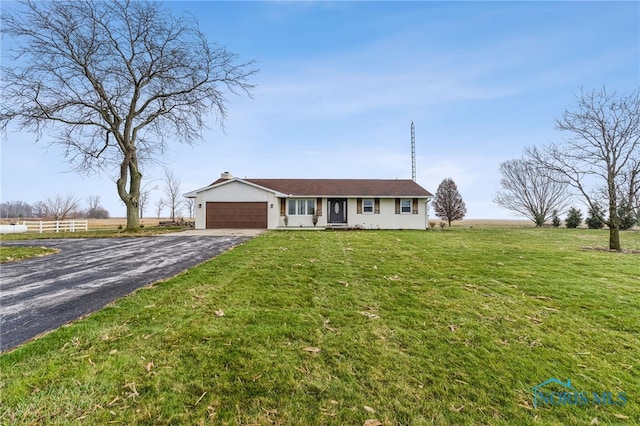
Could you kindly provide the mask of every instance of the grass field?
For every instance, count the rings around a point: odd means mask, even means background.
[[[270,232],[174,278],[138,292],[82,320],[51,333],[0,357],[0,421],[4,424],[283,424],[287,425],[440,424],[636,424],[640,422],[640,254],[593,250],[607,245],[607,231],[524,228],[459,228],[438,231]],[[590,398],[586,404],[534,405],[533,387],[549,379],[570,380],[573,387]],[[640,251],[640,232],[622,233],[623,247]],[[602,399],[598,406],[591,401],[593,391]],[[556,384],[545,390],[562,392]]]

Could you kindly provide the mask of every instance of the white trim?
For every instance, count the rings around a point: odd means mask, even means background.
[[[400,214],[413,214],[413,200],[410,198],[400,198]],[[405,202],[408,201],[409,203],[409,211],[403,211],[403,203]]]
[[[300,197],[290,197],[286,199],[286,214],[290,216],[314,216],[316,212],[316,198]],[[300,202],[303,201],[304,209],[305,213],[303,214],[300,213]],[[294,213],[291,213],[291,207],[293,207]],[[312,210],[311,214],[308,210]]]
[[[375,199],[373,198],[362,198],[362,214],[367,214],[365,215],[374,214],[375,212]],[[366,208],[365,203],[368,201],[372,202],[371,203],[371,211],[367,211],[365,210]]]

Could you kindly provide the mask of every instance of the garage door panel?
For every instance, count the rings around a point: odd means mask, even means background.
[[[267,228],[267,202],[208,202],[206,205],[206,228],[211,229],[230,228],[263,229]]]

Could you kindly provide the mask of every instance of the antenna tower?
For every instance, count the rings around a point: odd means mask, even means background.
[[[415,146],[415,127],[413,121],[411,123],[411,148],[412,170],[412,179],[415,183],[416,179],[416,167]]]

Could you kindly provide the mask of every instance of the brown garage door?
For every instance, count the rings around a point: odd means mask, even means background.
[[[267,228],[267,202],[206,202],[206,228],[211,229],[228,228],[263,229]]]

